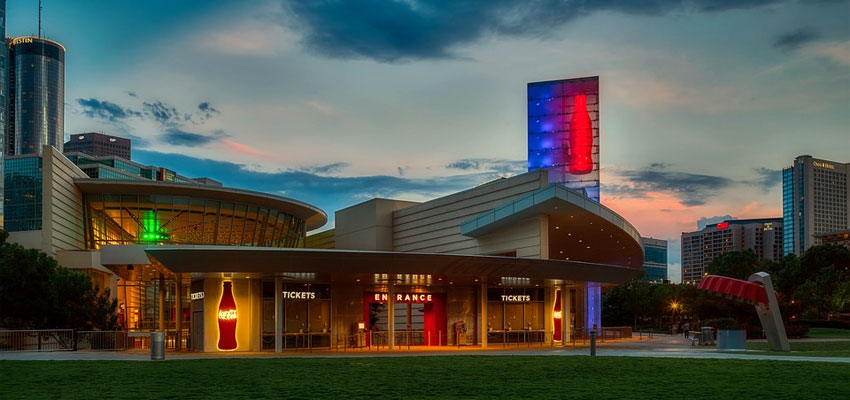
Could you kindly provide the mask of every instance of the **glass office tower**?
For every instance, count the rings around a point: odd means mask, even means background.
[[[6,22],[5,18],[6,0],[0,0],[0,40],[3,44],[0,48],[0,177],[4,177],[3,166],[4,168],[3,156],[5,153],[5,140],[7,129],[8,101],[8,47],[5,37],[5,28]],[[4,212],[3,207],[4,202],[3,197],[3,186],[4,182],[0,178],[0,226],[3,225]]]
[[[9,74],[10,90],[8,124],[6,149],[7,154],[14,155],[40,153],[43,145],[50,145],[62,151],[64,140],[64,68],[65,48],[60,44],[48,39],[33,37],[21,37],[11,40],[9,50]]]

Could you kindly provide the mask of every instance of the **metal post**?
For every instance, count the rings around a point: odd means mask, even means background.
[[[394,303],[395,295],[395,291],[393,277],[388,282],[388,297],[387,301],[388,317],[388,335],[387,333],[388,349],[393,350],[395,346],[395,301]]]
[[[592,356],[596,356],[596,332],[591,330],[590,335],[590,355]]]
[[[488,344],[488,332],[487,309],[487,284],[483,282],[479,285],[480,319],[480,343],[482,348],[486,348]]]
[[[181,338],[182,338],[183,318],[183,300],[182,295],[183,291],[182,283],[181,274],[177,274],[175,282],[175,299],[176,309],[175,316],[176,338],[175,349],[179,351],[182,347]]]
[[[283,329],[283,313],[282,290],[282,278],[276,276],[275,281],[275,296],[274,294],[275,310],[274,318],[275,324],[275,352],[279,353],[282,352],[284,346],[282,337]]]
[[[158,329],[163,332],[167,331],[166,330],[165,321],[165,279],[164,275],[160,274],[159,279],[158,302]]]

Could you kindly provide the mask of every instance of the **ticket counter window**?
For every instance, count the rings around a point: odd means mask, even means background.
[[[313,348],[329,347],[331,343],[331,308],[330,285],[324,284],[292,283],[286,282],[280,295],[281,300],[283,328],[282,337],[284,349]],[[264,349],[274,349],[275,320],[274,315],[274,280],[263,280],[263,303],[262,340]]]
[[[488,341],[492,343],[537,342],[545,341],[546,336],[545,329],[545,314],[543,290],[538,288],[496,288],[488,290],[487,321]]]

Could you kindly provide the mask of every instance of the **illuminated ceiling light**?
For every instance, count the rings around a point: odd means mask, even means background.
[[[585,247],[588,249],[589,249],[592,247],[590,246]]]
[[[562,254],[565,252],[561,251],[558,253]]]
[[[559,229],[559,226],[556,226],[555,228],[556,230]]]
[[[568,236],[571,236],[571,233],[568,233]]]

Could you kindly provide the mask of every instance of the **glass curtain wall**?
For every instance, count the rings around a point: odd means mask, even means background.
[[[277,210],[250,205],[209,199],[162,195],[108,194],[87,194],[85,199],[86,205],[86,237],[89,248],[97,248],[105,244],[196,244],[269,247],[300,247],[305,234],[305,224],[303,220]]]

